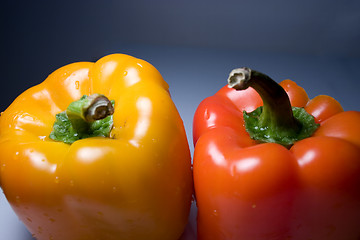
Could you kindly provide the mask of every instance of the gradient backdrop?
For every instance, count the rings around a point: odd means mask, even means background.
[[[125,53],[148,61],[158,69],[169,84],[172,97],[184,121],[192,153],[192,118],[197,106],[204,98],[213,94],[226,83],[227,75],[233,68],[246,66],[266,73],[278,82],[289,77],[306,89],[310,98],[320,94],[331,95],[341,103],[345,110],[360,110],[359,82],[360,60],[360,2],[355,0],[308,0],[296,1],[276,0],[270,1],[250,0],[242,1],[228,0],[216,1],[190,0],[174,1],[158,0],[148,1],[94,0],[30,1],[2,0],[1,8],[1,65],[0,111],[3,111],[24,90],[43,81],[51,72],[64,65],[79,61],[94,61],[110,53]],[[0,192],[0,238],[6,240],[31,240],[31,236],[13,213],[4,195]],[[185,239],[190,240],[195,239],[194,235],[196,208],[193,207]]]

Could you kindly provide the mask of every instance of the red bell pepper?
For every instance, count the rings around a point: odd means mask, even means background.
[[[232,70],[228,80],[230,86],[225,86],[214,95],[203,100],[197,109],[194,117],[193,134],[195,147],[194,158],[194,180],[198,210],[198,239],[203,240],[345,240],[360,240],[360,111],[344,111],[339,103],[329,96],[320,95],[310,101],[304,89],[289,79],[278,84],[266,75],[246,68]]]

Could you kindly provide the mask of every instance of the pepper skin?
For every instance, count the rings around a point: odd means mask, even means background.
[[[253,88],[240,91],[224,86],[214,95],[202,100],[195,113],[193,127],[193,135],[195,147],[194,158],[194,181],[198,212],[198,239],[203,240],[314,240],[360,240],[360,112],[352,111],[344,112],[339,103],[331,97],[320,95],[310,101],[304,89],[291,80],[284,80],[280,84],[290,98],[291,105],[304,108],[320,125],[312,136],[296,142],[291,147],[287,148],[277,143],[260,143],[250,137],[244,126],[243,111],[250,112],[263,104],[263,100]]]
[[[84,240],[161,239],[176,240],[180,237],[186,225],[191,203],[193,189],[190,154],[182,121],[168,91],[168,86],[158,71],[150,64],[142,60],[123,54],[114,54],[103,57],[95,63],[80,62],[67,65],[55,71],[42,83],[29,89],[19,96],[2,114],[0,120],[0,148],[1,186],[7,199],[18,216],[35,238],[41,240]],[[92,93],[102,94],[115,101],[113,119],[113,127],[109,137],[94,137],[82,139],[70,144],[55,141],[49,138],[55,119],[55,115],[65,110],[70,103]]]

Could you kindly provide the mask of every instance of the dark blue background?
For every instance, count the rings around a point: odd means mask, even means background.
[[[149,61],[158,69],[169,84],[172,96],[184,121],[192,153],[192,118],[196,108],[202,99],[213,94],[225,84],[228,73],[235,67],[247,66],[266,73],[277,81],[290,78],[306,89],[311,98],[320,94],[331,95],[342,103],[345,110],[360,110],[359,84],[360,56],[360,2],[355,0],[317,0],[288,1],[284,0],[263,1],[257,0],[237,1],[233,0],[211,1],[194,0],[168,1],[163,0],[141,1],[90,0],[86,1],[67,0],[57,1],[5,1],[1,5],[1,79],[0,110],[3,111],[24,90],[43,81],[51,72],[64,65],[78,61],[94,61],[110,53],[125,53]],[[0,233],[3,239],[20,240],[31,239],[30,235],[19,222],[6,201],[5,196],[0,194]],[[190,221],[194,222],[194,211]]]

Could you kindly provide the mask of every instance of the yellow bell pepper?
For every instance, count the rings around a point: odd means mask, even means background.
[[[148,62],[123,54],[114,54],[103,57],[95,63],[80,62],[67,65],[53,72],[44,82],[29,89],[23,93],[0,115],[0,183],[6,197],[15,212],[35,238],[41,240],[97,240],[147,239],[176,240],[181,236],[186,224],[190,208],[193,188],[190,155],[188,144],[182,121],[168,91],[168,86],[158,71]],[[102,120],[93,119],[88,121],[81,113],[87,113],[88,109],[74,109],[80,113],[71,119],[71,107],[77,104],[84,94],[86,98],[100,98],[105,100],[108,133],[96,134],[89,133],[92,126]],[[69,126],[57,132],[56,122],[60,123],[64,120],[58,117],[64,112],[73,125],[77,117],[84,129],[82,134],[72,132],[76,139],[66,141],[56,138],[63,131],[69,131]],[[76,131],[77,127],[70,125],[71,131]]]

